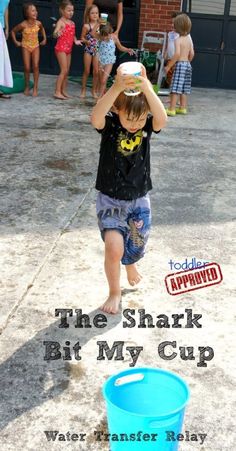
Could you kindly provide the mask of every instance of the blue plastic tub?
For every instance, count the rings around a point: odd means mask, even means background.
[[[107,380],[103,387],[103,394],[106,401],[108,423],[108,427],[110,435],[110,447],[111,451],[130,451],[134,450],[163,451],[174,451],[178,450],[178,445],[177,434],[181,433],[185,407],[189,399],[189,390],[187,385],[184,380],[175,374],[161,369],[147,368],[136,368],[127,370],[114,375]]]

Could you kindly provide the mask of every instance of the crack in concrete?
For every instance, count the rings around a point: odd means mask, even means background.
[[[73,222],[82,206],[94,187],[95,183],[94,180],[92,184],[89,188],[82,199],[80,203],[76,209],[71,215],[67,221],[62,227],[54,240],[54,241],[49,250],[46,254],[31,280],[31,281],[26,288],[24,292],[20,298],[15,304],[6,319],[0,330],[0,335],[5,330],[14,314],[17,310],[30,291],[38,277],[42,271],[46,264],[50,256],[54,251],[62,235],[66,232],[68,228]]]

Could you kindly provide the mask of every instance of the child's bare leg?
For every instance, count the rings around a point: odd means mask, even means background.
[[[138,272],[136,264],[134,263],[135,264],[125,265],[125,266],[127,274],[127,277],[129,284],[133,286],[137,284],[141,281],[142,277],[142,275]]]
[[[92,95],[95,99],[98,98],[99,82],[99,72],[98,61],[98,57],[96,56],[94,56],[92,62],[93,60],[93,80],[92,91]]]
[[[54,97],[59,99],[66,100],[67,98],[62,93],[62,86],[65,79],[67,75],[67,58],[65,53],[63,52],[56,52],[56,56],[60,67],[60,73],[58,77],[56,82],[56,86],[55,90]]]
[[[85,52],[84,55],[84,70],[82,78],[82,86],[80,96],[80,98],[85,98],[86,94],[86,87],[88,76],[89,76],[92,59],[92,56],[89,54]]]
[[[38,94],[38,89],[39,71],[39,63],[40,51],[38,46],[32,53],[32,65],[34,80],[34,86],[32,95],[35,96],[39,95]]]
[[[100,86],[100,96],[101,98],[104,94],[106,90],[106,86],[108,78],[111,72],[113,64],[108,64],[104,66],[101,66],[100,71],[101,71]]]
[[[24,68],[24,73],[25,85],[24,94],[28,96],[30,92],[30,83],[29,85],[30,77],[31,58],[31,54],[27,49],[23,48],[22,49],[22,53]]]
[[[70,97],[67,92],[68,76],[70,70],[71,60],[71,54],[67,54],[66,56],[67,62],[67,73],[63,81],[62,86],[62,95],[67,98],[71,98]]]
[[[120,274],[120,262],[124,252],[124,243],[122,235],[118,231],[114,230],[107,230],[105,233],[105,271],[109,286],[109,295],[106,301],[101,308],[105,312],[114,314],[118,312],[119,306],[121,299]]]
[[[180,108],[182,109],[186,109],[187,107],[187,95],[185,94],[181,94],[180,97]]]
[[[169,108],[171,111],[175,111],[176,107],[176,105],[178,98],[178,94],[176,93],[171,93],[170,96],[170,106]]]

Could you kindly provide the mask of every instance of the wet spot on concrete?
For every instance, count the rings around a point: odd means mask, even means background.
[[[106,419],[102,419],[100,423],[96,424],[95,428],[94,426],[94,431],[99,431],[99,432],[104,434],[108,434],[107,420]],[[97,444],[96,435],[95,437],[94,433],[90,433],[92,434],[87,435],[86,439],[87,443],[89,443],[91,444],[96,442]]]
[[[84,366],[80,363],[77,361],[73,360],[71,361],[67,361],[65,367],[67,372],[69,373],[70,377],[79,378],[85,377],[86,373],[86,370]]]
[[[122,289],[122,296],[124,296],[128,294],[133,293],[138,291],[138,288],[130,288],[126,289]]]
[[[41,125],[40,129],[50,130],[51,129],[56,129],[58,126],[58,121],[54,120],[56,121],[50,122],[46,122],[42,127]]]
[[[130,300],[128,303],[128,307],[134,309],[136,309],[140,307],[140,303],[139,303],[134,300]]]
[[[13,134],[13,137],[18,138],[24,138],[28,136],[29,134],[30,133],[24,130],[20,131],[20,132],[15,134],[14,136]]]
[[[93,175],[93,173],[91,172],[82,171],[84,172],[80,172],[79,175],[84,176],[89,176]]]
[[[84,189],[81,189],[77,187],[70,187],[66,189],[73,194],[82,194],[86,192],[88,190]]]
[[[42,144],[46,144],[50,142],[53,142],[54,144],[54,140],[50,139],[44,140],[39,140],[35,139],[34,142],[37,143]]]
[[[44,165],[49,168],[52,169],[57,169],[61,170],[70,171],[74,169],[71,163],[68,161],[64,159],[60,159],[62,160],[49,160],[45,161]]]

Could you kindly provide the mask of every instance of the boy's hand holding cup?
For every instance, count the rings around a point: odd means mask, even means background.
[[[128,62],[120,65],[118,69],[121,73],[126,81],[126,86],[124,86],[124,93],[129,96],[134,96],[140,94],[143,82],[147,79],[146,75],[146,71],[144,67],[141,63],[137,62]]]

